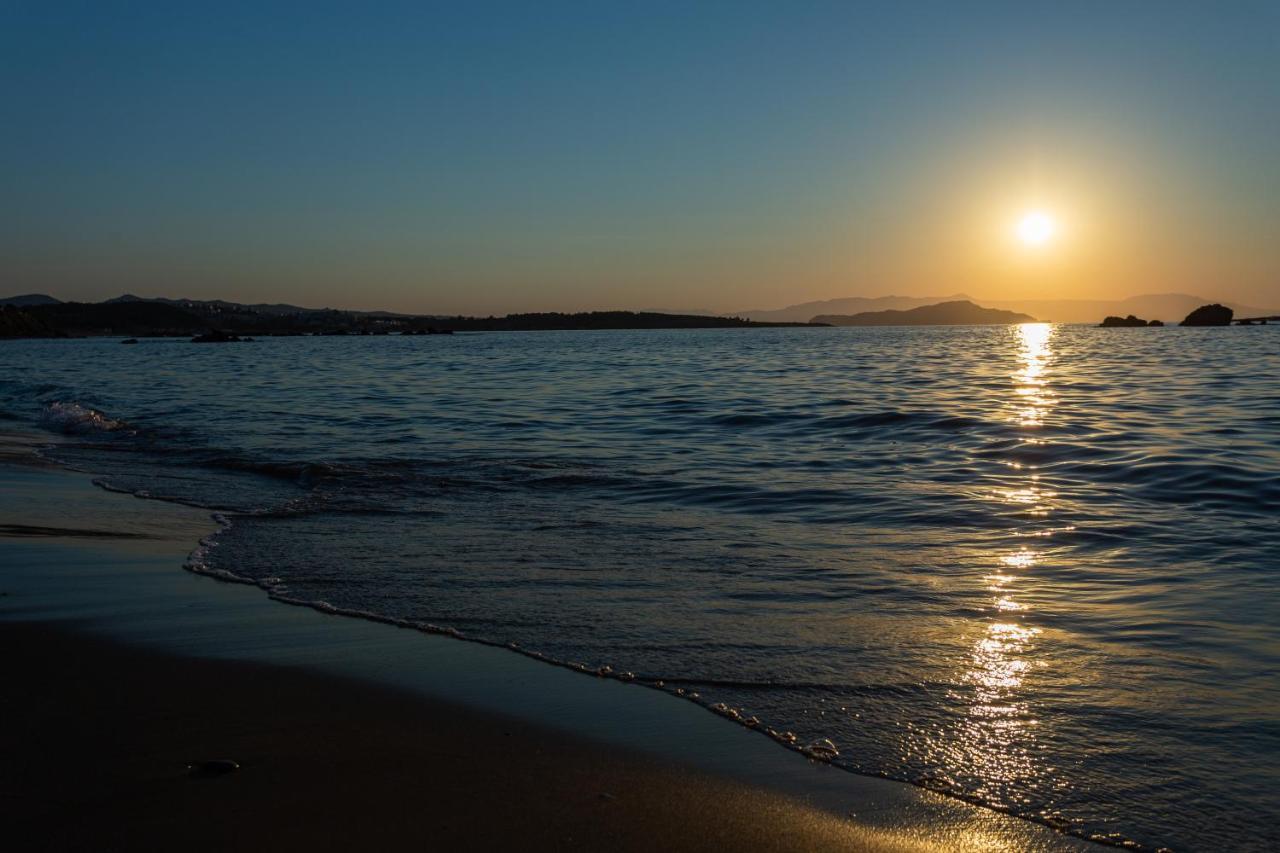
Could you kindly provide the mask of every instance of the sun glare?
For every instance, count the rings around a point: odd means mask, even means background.
[[[1041,247],[1051,241],[1057,229],[1056,223],[1052,216],[1043,211],[1033,210],[1024,214],[1018,221],[1015,229],[1017,237],[1026,247]]]

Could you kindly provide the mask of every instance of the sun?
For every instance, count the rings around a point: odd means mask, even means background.
[[[1017,238],[1026,246],[1034,248],[1042,247],[1051,241],[1057,230],[1057,223],[1050,214],[1041,210],[1032,210],[1023,214],[1016,224],[1015,231]]]

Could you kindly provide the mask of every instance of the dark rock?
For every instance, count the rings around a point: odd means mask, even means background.
[[[121,341],[122,344],[137,344],[138,340],[135,338],[129,338]]]
[[[197,343],[216,343],[239,342],[244,340],[238,336],[214,329],[192,338],[190,342]]]
[[[1191,312],[1179,325],[1184,326],[1226,326],[1230,325],[1234,313],[1232,309],[1219,304],[1213,304],[1200,307]]]
[[[237,761],[227,759],[193,761],[187,765],[188,775],[200,777],[209,777],[225,775],[241,768]]]
[[[1153,319],[1147,325],[1151,327],[1162,327],[1165,325],[1162,321]]]
[[[1100,326],[1105,328],[1126,327],[1145,327],[1149,325],[1147,321],[1130,314],[1126,317],[1110,316],[1106,317]]]

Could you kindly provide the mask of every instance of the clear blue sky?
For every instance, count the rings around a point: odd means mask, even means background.
[[[655,3],[66,3],[45,1],[0,4],[0,62],[4,131],[0,136],[0,290],[89,299],[132,293],[439,312],[642,307],[733,310],[840,296],[968,292],[993,298],[1185,291],[1255,303],[1280,304],[1280,3]],[[1062,221],[1062,240],[1032,261],[1002,242],[1005,222],[1027,204],[1045,206]]]

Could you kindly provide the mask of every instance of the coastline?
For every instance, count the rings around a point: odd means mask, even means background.
[[[343,848],[388,829],[465,846],[574,844],[691,849],[744,845],[757,849],[1097,849],[1032,823],[898,783],[861,776],[810,761],[695,705],[652,690],[548,666],[509,651],[272,602],[256,587],[222,583],[177,569],[214,525],[206,511],[104,492],[79,473],[19,463],[20,441],[0,464],[6,517],[0,543],[5,568],[0,620],[7,643],[25,650],[16,705],[37,733],[68,726],[37,708],[93,705],[87,714],[115,745],[159,734],[143,725],[139,712],[163,708],[184,753],[228,743],[270,755],[274,782],[254,781],[252,761],[228,778],[192,785],[175,758],[179,744],[145,746],[168,760],[137,789],[113,785],[115,809],[97,817],[96,828],[134,808],[137,832],[200,834],[189,821],[241,825],[246,810],[262,822],[253,839],[286,838]],[[62,761],[49,761],[44,784],[66,801],[65,785],[83,795],[100,762],[82,747]],[[401,803],[395,812],[343,807],[340,791],[371,792],[391,784],[378,803]],[[300,831],[298,816],[266,807],[286,797],[325,818]],[[240,792],[221,809],[205,795],[215,785]],[[84,684],[125,684],[133,677],[138,690],[81,690]],[[147,816],[157,809],[188,822],[167,824]],[[6,747],[19,753],[41,740],[27,736]],[[107,771],[126,771],[130,761],[107,760]],[[195,757],[241,759],[221,751]],[[125,847],[147,849],[141,834]],[[220,703],[243,714],[215,713]],[[193,730],[214,739],[195,744]],[[166,685],[148,697],[146,684]]]

